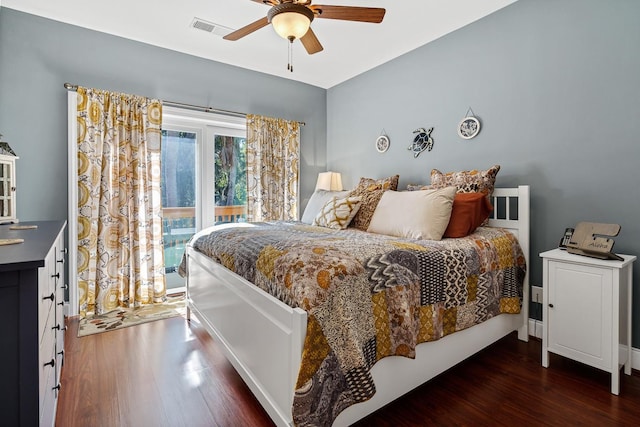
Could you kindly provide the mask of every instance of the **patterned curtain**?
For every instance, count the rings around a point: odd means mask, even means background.
[[[80,317],[105,313],[120,307],[133,307],[166,300],[162,238],[161,195],[160,187],[161,173],[160,161],[162,106],[161,101],[130,95],[78,87],[77,119],[78,123],[78,275]]]
[[[252,115],[247,115],[247,221],[298,220],[298,197],[300,134],[299,122]]]

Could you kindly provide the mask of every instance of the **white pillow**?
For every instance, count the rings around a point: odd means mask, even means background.
[[[308,224],[312,224],[315,218],[324,205],[334,197],[342,198],[348,195],[349,191],[338,191],[316,190],[311,197],[305,208],[305,209],[301,218],[301,222]]]
[[[344,229],[347,227],[358,211],[361,204],[361,197],[357,196],[352,197],[340,198],[334,197],[326,203],[317,215],[313,222],[313,225],[337,229]]]
[[[408,191],[401,192],[393,191],[384,192],[375,210],[367,231],[375,233],[415,239],[441,240],[449,222],[454,198],[456,193],[456,187],[447,187],[442,189],[432,190]]]

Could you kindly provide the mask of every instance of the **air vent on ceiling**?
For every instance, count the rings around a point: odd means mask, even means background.
[[[191,27],[222,37],[234,31],[230,28],[217,24],[195,17],[191,23]]]

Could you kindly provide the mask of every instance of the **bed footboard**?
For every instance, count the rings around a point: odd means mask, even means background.
[[[188,271],[187,288],[188,307],[222,348],[227,358],[238,372],[273,420],[279,425],[290,425],[292,419],[291,412],[294,388],[298,373],[306,329],[307,313],[299,308],[293,309],[220,265],[212,262],[189,246],[187,252]]]

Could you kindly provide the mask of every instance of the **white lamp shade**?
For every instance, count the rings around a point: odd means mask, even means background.
[[[315,190],[343,191],[342,185],[341,174],[337,172],[328,171],[319,173]]]
[[[306,34],[310,26],[310,21],[308,17],[298,12],[284,12],[276,15],[271,19],[271,23],[275,31],[282,37],[289,40],[292,36],[295,39],[300,39]]]

